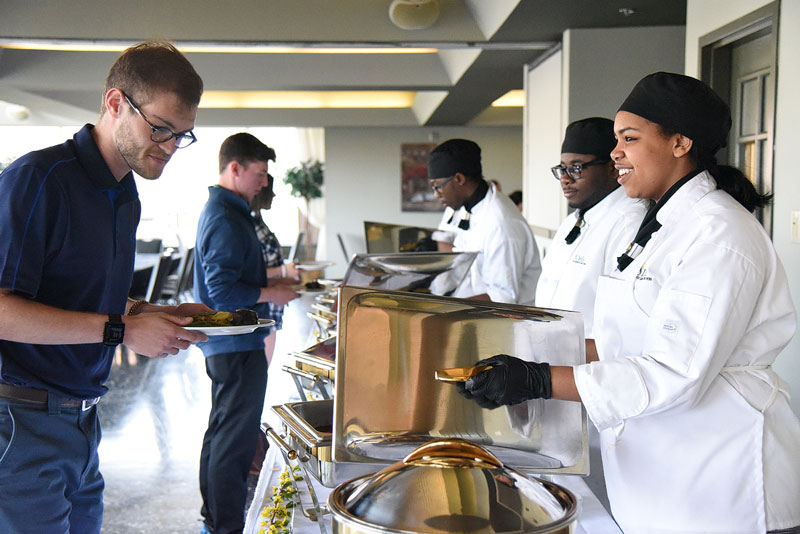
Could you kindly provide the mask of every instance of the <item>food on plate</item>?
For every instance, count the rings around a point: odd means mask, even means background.
[[[238,309],[233,312],[227,312],[219,311],[212,313],[192,314],[193,322],[188,326],[197,327],[217,327],[232,326],[253,325],[258,324],[259,320],[258,315],[255,311],[247,309]]]
[[[310,290],[318,290],[323,288],[323,287],[318,281],[314,280],[315,281],[310,281],[304,284],[305,289]]]

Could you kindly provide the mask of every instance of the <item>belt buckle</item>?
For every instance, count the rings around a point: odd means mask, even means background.
[[[94,406],[98,403],[99,399],[99,397],[94,398],[82,400],[81,403],[81,411],[84,412],[88,410],[93,406]]]

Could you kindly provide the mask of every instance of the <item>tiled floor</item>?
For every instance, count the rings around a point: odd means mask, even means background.
[[[210,407],[210,381],[205,372],[203,355],[199,349],[193,347],[177,355],[162,359],[149,359],[130,352],[123,348],[118,351],[108,383],[109,391],[98,405],[103,432],[100,450],[101,469],[106,481],[103,534],[197,534],[200,530],[200,497],[198,483],[199,453]],[[276,352],[306,349],[311,327],[305,313],[313,299],[306,295],[286,309],[283,329],[278,336]]]
[[[144,533],[182,534],[199,532],[201,501],[197,482],[200,447],[210,407],[210,382],[205,373],[203,356],[198,349],[194,348],[170,358],[153,360],[127,352],[119,352],[109,381],[110,391],[98,406],[104,435],[100,448],[101,470],[106,480],[104,521],[103,534]]]

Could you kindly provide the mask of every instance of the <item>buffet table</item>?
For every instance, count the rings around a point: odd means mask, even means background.
[[[622,534],[622,532],[580,476],[559,475],[545,478],[564,487],[577,496],[580,504],[578,519],[575,530],[575,534]],[[270,446],[262,468],[252,502],[247,515],[244,534],[257,534],[266,533],[268,529],[262,524],[264,520],[260,516],[261,511],[269,504],[273,488],[286,464],[277,447]],[[292,533],[297,534],[331,534],[331,516],[325,513],[327,500],[332,490],[321,485],[312,477],[308,475],[319,504],[323,511],[323,531],[317,522],[312,520],[299,510],[294,513]],[[313,502],[304,482],[298,482],[302,510],[313,509]]]
[[[314,302],[314,294],[303,294],[300,299],[293,301],[286,310],[284,318],[288,328],[278,334],[275,355],[270,365],[263,421],[279,434],[283,434],[281,419],[271,410],[272,406],[307,400],[301,397],[290,375],[282,370],[283,365],[292,365],[291,352],[314,344],[314,322],[306,315]],[[327,511],[327,499],[333,489],[325,487],[310,474],[304,474],[305,481],[298,481],[296,485],[301,504],[295,510],[291,531],[296,534],[331,534],[331,516]],[[580,475],[548,475],[543,477],[569,490],[579,499],[579,510],[575,532],[589,534],[621,533],[620,529]],[[267,534],[269,528],[261,514],[265,507],[271,503],[273,488],[286,468],[287,460],[280,448],[271,443],[265,458],[251,505],[246,518],[244,534]],[[311,493],[315,494],[322,516],[321,523],[311,520],[306,512],[315,508]],[[296,459],[291,464],[303,466]]]

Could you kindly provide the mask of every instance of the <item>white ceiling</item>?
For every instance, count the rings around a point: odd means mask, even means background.
[[[439,52],[423,54],[382,54],[210,53],[186,52],[209,90],[266,91],[410,91],[416,94],[412,107],[373,109],[200,109],[197,126],[227,125],[246,126],[391,126],[493,124],[521,124],[520,108],[489,108],[491,103],[511,89],[522,89],[523,67],[559,44],[563,31],[569,28],[669,25],[685,24],[686,0],[439,0],[440,18],[427,30],[401,30],[392,24],[387,13],[391,0],[138,0],[77,0],[66,3],[58,0],[2,0],[0,27],[0,81],[0,100],[25,106],[31,110],[26,124],[72,124],[96,120],[104,77],[119,52],[23,50],[5,47],[53,42],[128,45],[146,38],[161,37],[175,41],[178,46],[220,45],[273,47],[284,46],[340,49],[433,47]],[[11,119],[0,106],[0,124],[22,124]],[[622,15],[620,8],[633,8],[634,15]]]

